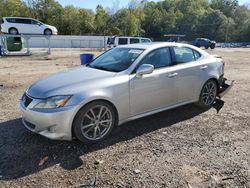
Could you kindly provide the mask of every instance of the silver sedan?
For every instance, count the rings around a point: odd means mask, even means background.
[[[224,63],[222,59],[211,55],[200,49],[190,45],[174,43],[152,43],[148,44],[137,44],[122,46],[109,50],[93,60],[90,64],[55,74],[40,80],[31,85],[24,94],[20,102],[23,116],[23,124],[30,130],[51,139],[70,140],[75,137],[85,143],[93,143],[98,142],[106,138],[110,133],[114,126],[120,125],[129,121],[166,110],[190,103],[195,103],[202,107],[208,108],[213,105],[217,96],[225,94],[230,88],[225,84],[224,73]]]

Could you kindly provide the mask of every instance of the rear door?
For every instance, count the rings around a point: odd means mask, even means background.
[[[174,47],[173,46],[172,51],[174,55],[174,61],[175,65],[174,66],[178,75],[177,88],[178,86],[178,99],[179,103],[194,101],[198,100],[198,99],[200,92],[200,88],[201,86],[204,82],[201,77],[201,73],[202,71],[206,71],[207,65],[202,65],[199,59],[202,55],[200,53],[190,48],[184,47]]]

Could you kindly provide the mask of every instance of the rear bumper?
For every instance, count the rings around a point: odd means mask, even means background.
[[[220,99],[221,98],[225,95],[230,91],[234,84],[234,80],[230,81],[223,77],[221,77],[219,81],[219,85],[220,85],[219,91],[217,95]]]

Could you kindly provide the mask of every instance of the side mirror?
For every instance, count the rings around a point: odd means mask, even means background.
[[[136,72],[136,77],[142,77],[142,75],[147,74],[149,74],[153,72],[154,70],[154,66],[149,64],[143,64],[140,66],[139,67]]]

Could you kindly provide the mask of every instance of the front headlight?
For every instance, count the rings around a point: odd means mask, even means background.
[[[56,96],[45,99],[41,101],[33,107],[36,108],[41,108],[52,109],[57,108],[64,107],[71,97],[72,96],[66,95],[68,96]]]

